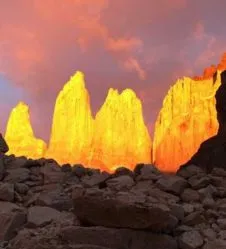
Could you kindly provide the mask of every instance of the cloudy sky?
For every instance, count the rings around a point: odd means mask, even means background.
[[[225,13],[226,5],[226,0],[92,0],[0,0],[0,131],[4,132],[6,123],[10,111],[20,99],[30,105],[32,122],[36,135],[48,140],[54,103],[57,93],[72,74],[77,70],[83,71],[86,76],[86,85],[90,93],[92,107],[94,114],[103,102],[110,86],[117,89],[132,88],[143,101],[144,118],[152,134],[152,128],[166,92],[178,77],[187,76],[201,75],[205,67],[218,63],[222,55],[226,50],[226,17]]]

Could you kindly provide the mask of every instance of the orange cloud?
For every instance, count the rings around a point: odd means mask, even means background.
[[[12,74],[11,70],[17,75],[16,71],[20,74],[22,79],[28,73],[32,73],[36,70],[39,63],[53,63],[49,61],[49,46],[57,44],[64,39],[66,44],[68,40],[73,41],[78,44],[83,51],[96,46],[98,43],[102,43],[106,51],[110,52],[117,63],[125,63],[132,55],[139,65],[138,59],[135,56],[134,52],[142,47],[142,43],[141,39],[133,36],[128,37],[111,35],[111,31],[103,21],[101,17],[104,10],[108,8],[109,4],[109,0],[85,0],[81,1],[77,0],[69,0],[65,1],[57,0],[48,0],[44,1],[34,0],[33,1],[23,0],[20,7],[23,9],[23,13],[13,16],[14,11],[11,9],[12,21],[8,22],[11,17],[7,16],[3,19],[4,25],[0,30],[0,37],[6,39],[7,43],[4,54],[8,58],[5,63],[4,70]],[[131,66],[129,70],[135,70],[141,76],[140,72],[145,69],[138,70],[138,66]],[[0,15],[4,17],[3,13],[4,9],[0,6]],[[4,4],[9,8],[9,4]]]

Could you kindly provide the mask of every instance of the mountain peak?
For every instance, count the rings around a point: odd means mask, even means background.
[[[14,154],[17,156],[27,156],[33,158],[38,158],[43,156],[46,145],[42,140],[36,138],[34,134],[30,119],[30,113],[29,106],[23,102],[21,100],[12,110],[9,117],[6,129],[5,137],[6,141],[9,146],[9,152],[6,154]]]

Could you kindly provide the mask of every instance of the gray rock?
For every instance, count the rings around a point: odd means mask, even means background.
[[[99,191],[97,191],[97,194],[87,192],[82,196],[73,199],[74,203],[74,211],[76,216],[78,216],[79,220],[86,224],[106,226],[108,227],[140,229],[152,229],[156,231],[166,228],[170,227],[175,220],[172,220],[172,216],[169,209],[166,205],[159,203],[155,204],[150,202],[148,206],[142,205],[142,203],[136,204],[137,199],[131,193],[130,197],[128,194],[120,197],[120,195],[113,197],[106,197]]]
[[[133,177],[134,175],[133,170],[132,172],[129,168],[123,167],[118,167],[115,171],[114,175],[117,177],[118,176],[127,175]]]
[[[24,168],[18,168],[14,169],[11,169],[7,170],[7,174],[9,174],[4,178],[4,182],[15,183],[25,182],[25,181],[30,179],[30,171],[28,169]]]
[[[177,244],[175,240],[171,237],[166,235],[157,234],[153,234],[148,232],[136,231],[125,229],[113,229],[101,227],[77,227],[69,227],[62,229],[61,233],[63,239],[69,244],[86,244],[88,245],[105,247],[113,249],[139,249],[137,248],[148,249],[152,248],[155,249],[177,249]]]
[[[70,164],[63,164],[61,167],[61,171],[64,172],[72,172],[72,168]]]
[[[201,200],[202,200],[207,197],[211,197],[215,196],[218,191],[213,185],[208,185],[207,187],[199,189],[198,192],[200,196]]]
[[[202,230],[201,231],[202,235],[210,241],[213,240],[215,240],[217,236],[217,233],[211,228],[207,228]]]
[[[26,221],[26,212],[21,208],[15,204],[8,202],[0,202],[0,241],[9,240],[11,239],[16,235],[17,229],[21,228],[25,223]]]
[[[178,202],[179,202],[180,198],[179,197],[174,195],[175,194],[168,193],[159,189],[155,187],[152,187],[148,189],[148,193],[149,197],[155,198],[157,199],[159,203],[164,203],[168,205],[169,204],[174,204]]]
[[[213,241],[209,241],[204,245],[203,249],[225,249],[226,247],[226,242],[225,240],[217,239]]]
[[[177,175],[178,175],[186,179],[187,179],[193,176],[197,175],[204,174],[204,170],[201,168],[193,164],[189,164],[191,165],[187,165],[186,167],[182,167],[177,171]]]
[[[137,176],[137,181],[149,180],[153,180],[154,181],[158,180],[161,175],[160,172],[154,165],[150,164],[140,164],[135,167],[134,171]]]
[[[226,170],[222,168],[213,168],[212,172],[211,170],[211,175],[219,176],[222,177],[226,177]]]
[[[177,217],[178,220],[182,221],[184,218],[185,214],[184,209],[181,205],[176,204],[173,204],[169,205],[169,206],[171,210],[171,213],[176,217]]]
[[[7,169],[16,169],[23,168],[25,165],[27,161],[27,158],[23,156],[18,157],[12,156],[7,156],[4,161]]]
[[[8,152],[9,148],[6,142],[1,133],[0,134],[0,154],[3,153],[4,153]]]
[[[213,198],[211,197],[208,197],[204,198],[202,203],[204,208],[214,208],[216,204]]]
[[[0,200],[2,201],[6,201],[13,202],[14,200],[14,185],[10,183],[1,183],[0,186]]]
[[[84,192],[85,194],[85,188],[84,190],[83,186],[79,185],[74,185],[72,191],[72,199],[75,199],[80,197],[83,196]]]
[[[206,176],[202,177],[199,176],[199,175],[195,175],[191,177],[188,181],[192,188],[196,190],[207,187],[210,183],[210,178]]]
[[[183,224],[190,226],[192,226],[203,223],[205,221],[204,217],[201,212],[197,211],[194,212],[186,216],[183,221]]]
[[[220,239],[225,240],[226,240],[226,230],[221,230],[218,235]],[[216,239],[216,236],[213,238]]]
[[[91,187],[96,186],[100,184],[105,182],[109,177],[109,174],[105,172],[97,174],[90,175],[92,176],[87,175],[85,176],[81,179],[81,183],[86,187]]]
[[[15,192],[16,191],[20,194],[26,194],[28,192],[29,188],[26,184],[22,183],[15,183],[14,188],[15,188]]]
[[[185,202],[189,203],[192,202],[196,202],[200,200],[200,198],[199,193],[195,190],[188,188],[187,188],[182,192],[181,197],[181,199]]]
[[[55,189],[57,190],[48,191],[48,190],[42,192],[38,197],[35,203],[40,206],[45,206],[50,207],[56,209],[60,211],[65,211],[69,210],[73,207],[73,203],[69,196],[59,190]]]
[[[85,175],[86,175],[87,171],[85,167],[81,164],[75,164],[72,168],[72,173],[78,177],[80,178],[81,177]]]
[[[226,230],[226,219],[219,218],[217,221],[217,223],[220,228],[220,229],[225,230]]]
[[[182,178],[183,177],[177,176],[166,176],[161,178],[156,182],[156,186],[160,189],[164,191],[172,193],[178,195],[182,193],[183,191],[188,185],[187,181]]]
[[[219,233],[220,231],[220,230],[219,226],[215,223],[214,222],[211,226],[215,232]]]
[[[123,190],[127,190],[131,188],[135,183],[133,179],[130,176],[126,175],[121,175],[123,176],[116,177],[106,181],[107,187],[108,187],[116,191]]]
[[[200,248],[203,244],[204,242],[202,237],[198,231],[186,231],[188,232],[184,232],[179,238],[179,244],[180,248],[185,249],[193,249]]]
[[[143,180],[145,181],[140,181],[136,182],[136,184],[130,189],[136,192],[141,192],[146,194],[147,195],[148,195],[149,189],[153,187],[153,181],[151,180]]]
[[[58,211],[54,209],[47,207],[35,206],[28,209],[27,227],[35,228],[44,226],[55,220],[59,217],[61,213]]]
[[[43,176],[44,182],[44,184],[63,183],[64,179],[65,173],[61,171],[61,168],[55,163],[47,163],[49,164],[45,164],[45,166],[41,168],[41,172]]]

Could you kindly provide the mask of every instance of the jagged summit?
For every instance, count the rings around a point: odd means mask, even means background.
[[[216,134],[218,128],[218,124],[216,116],[215,101],[214,95],[220,84],[220,76],[219,78],[220,70],[217,73],[216,83],[213,83],[213,77],[208,79],[197,81],[191,78],[184,77],[176,82],[169,90],[163,102],[163,105],[156,120],[153,144],[153,157],[154,163],[156,163],[161,170],[175,172],[181,164],[185,163],[198,149],[201,142]]]
[[[53,116],[52,127],[48,149],[46,153],[46,157],[50,157],[54,158],[61,163],[79,163],[83,162],[85,165],[87,162],[92,139],[93,129],[93,121],[90,104],[90,99],[89,94],[85,86],[84,74],[81,71],[76,72],[64,86],[57,97]]]
[[[64,85],[58,96],[59,99],[60,94],[64,95],[67,94],[68,91],[75,91],[75,94],[82,94],[85,89],[85,77],[84,73],[80,71],[76,71]]]
[[[196,165],[200,167],[205,171],[210,172],[216,167],[226,169],[226,157],[225,153],[226,149],[226,108],[225,109],[226,103],[226,70],[221,73],[221,83],[219,87],[216,92],[215,96],[216,102],[217,120],[219,124],[219,128],[217,134],[202,142],[198,149],[198,151],[180,168],[178,172],[182,171],[192,164]]]
[[[14,154],[18,156],[27,156],[33,158],[38,158],[42,157],[46,148],[45,142],[40,139],[37,139],[34,134],[31,124],[30,117],[30,113],[29,106],[23,102],[21,100],[12,110],[9,117],[6,129],[5,138],[9,146],[9,150],[8,154]]]
[[[111,170],[113,170],[120,165],[127,166],[133,168],[137,162],[151,162],[151,140],[147,128],[144,123],[141,103],[132,90],[128,89],[124,90],[120,95],[117,90],[110,88],[105,102],[97,113],[95,119],[95,129],[92,146],[92,154],[91,165],[97,165],[101,162],[103,166]],[[130,136],[133,139],[129,141]]]

